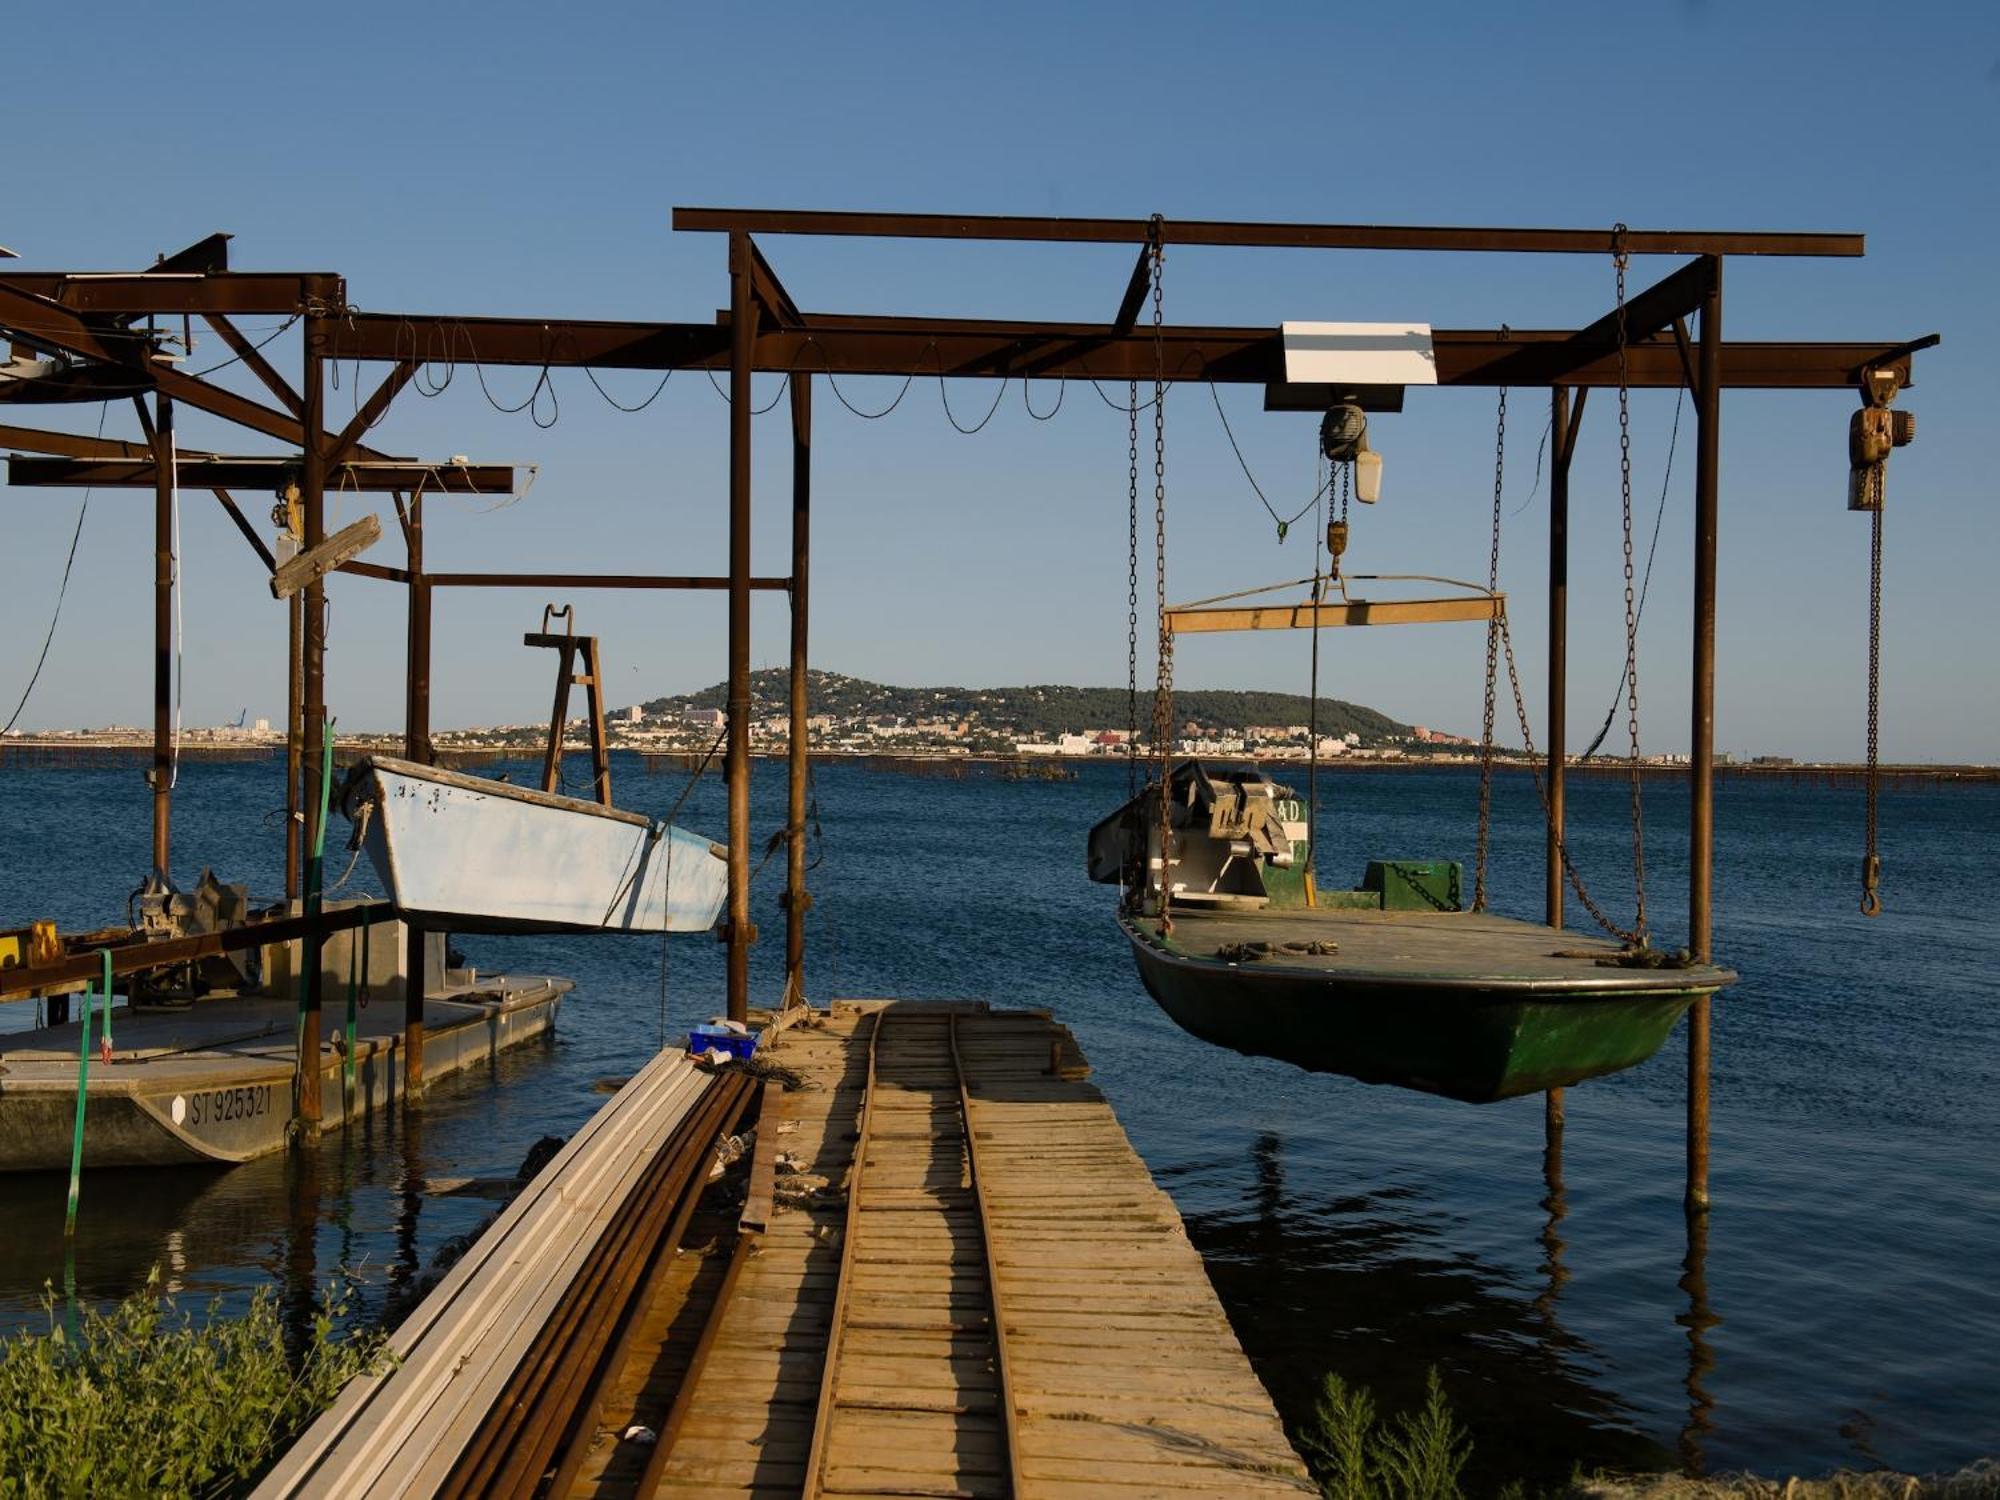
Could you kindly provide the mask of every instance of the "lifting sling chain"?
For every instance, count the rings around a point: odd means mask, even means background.
[[[1621,927],[1604,912],[1586,889],[1561,832],[1557,830],[1545,780],[1535,762],[1534,740],[1505,613],[1496,611],[1489,631],[1474,910],[1484,909],[1490,835],[1494,705],[1497,685],[1496,643],[1505,662],[1531,776],[1541,802],[1546,826],[1569,884],[1592,919],[1638,954],[1651,948],[1645,904],[1645,869],[1639,751],[1637,668],[1637,626],[1633,561],[1628,356],[1626,322],[1626,273],[1625,226],[1621,223],[1613,230],[1613,257],[1616,276],[1620,459],[1626,625],[1626,659],[1635,915],[1632,929]],[[1497,593],[1499,544],[1503,511],[1506,390],[1500,392],[1496,429],[1493,529],[1489,565],[1489,591]]]

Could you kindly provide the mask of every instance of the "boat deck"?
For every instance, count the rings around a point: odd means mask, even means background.
[[[1734,972],[1714,965],[1653,969],[1603,966],[1598,960],[1617,956],[1621,945],[1601,938],[1484,912],[1382,911],[1318,908],[1274,910],[1176,909],[1165,952],[1184,959],[1229,961],[1247,945],[1335,943],[1334,953],[1278,952],[1238,960],[1264,971],[1289,971],[1330,979],[1365,981],[1375,987],[1453,985],[1473,988],[1545,994],[1607,994],[1661,990],[1710,991],[1734,982]],[[1158,945],[1157,924],[1149,919],[1133,923],[1143,940]]]

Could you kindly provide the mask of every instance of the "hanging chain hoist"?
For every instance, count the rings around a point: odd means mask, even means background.
[[[1137,795],[1139,722],[1137,684],[1139,503],[1138,432],[1138,386],[1136,380],[1128,382],[1128,686],[1126,751],[1128,800]]]
[[[1864,368],[1859,381],[1862,408],[1850,418],[1849,445],[1850,466],[1849,509],[1871,512],[1871,538],[1867,688],[1865,846],[1859,911],[1873,918],[1881,914],[1879,838],[1879,754],[1881,575],[1886,464],[1892,449],[1908,445],[1915,437],[1915,413],[1890,409],[1902,382],[1896,369]]]
[[[1626,225],[1620,221],[1613,229],[1613,256],[1616,286],[1616,340],[1618,359],[1618,410],[1624,593],[1626,632],[1626,671],[1629,744],[1629,768],[1635,913],[1633,930],[1640,948],[1650,946],[1646,907],[1643,808],[1638,708],[1637,627],[1631,477],[1630,397],[1626,278],[1629,256],[1625,245]]]
[[[1489,616],[1486,643],[1478,818],[1473,911],[1485,911],[1488,905],[1487,884],[1491,823],[1498,661],[1501,621],[1497,606]],[[1498,600],[1498,576],[1503,510],[1505,443],[1508,389],[1503,384],[1498,393],[1491,535],[1489,554],[1488,594],[1491,599]]]
[[[1157,669],[1153,716],[1153,741],[1159,768],[1160,921],[1162,934],[1170,930],[1172,757],[1174,738],[1173,675],[1173,638],[1169,622],[1166,580],[1166,510],[1164,424],[1165,370],[1163,305],[1164,219],[1156,213],[1149,224],[1148,243],[1151,257],[1152,325],[1155,359],[1153,409],[1156,601],[1158,621]]]

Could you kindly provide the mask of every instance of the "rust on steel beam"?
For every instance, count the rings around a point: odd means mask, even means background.
[[[418,366],[415,359],[404,359],[396,363],[377,388],[356,411],[350,421],[335,438],[327,453],[327,463],[331,467],[342,463],[367,431],[380,421],[393,401],[414,375]]]
[[[729,331],[726,324],[566,320],[357,313],[341,319],[328,332],[329,357],[381,361],[414,358],[425,364],[465,363],[662,370],[703,367],[721,369],[728,365]]]
[[[126,460],[138,460],[150,465],[152,451],[149,446],[130,442],[0,424],[0,447],[75,458]],[[150,474],[145,482],[150,486]]]
[[[726,575],[698,576],[467,572],[425,574],[425,583],[432,587],[511,587],[545,589],[595,588],[727,591],[732,580]],[[747,586],[754,590],[785,591],[791,583],[787,577],[750,576]]]
[[[377,493],[422,487],[425,491],[477,495],[507,495],[516,492],[516,470],[506,465],[433,465],[391,460],[352,462],[328,468],[328,485],[338,490]],[[151,488],[155,482],[152,458],[76,457],[11,457],[7,458],[9,483],[15,486],[129,488]],[[274,493],[282,477],[299,466],[297,457],[248,458],[181,454],[175,467],[182,487],[263,490]]]
[[[229,253],[228,247],[233,237],[232,233],[218,231],[210,234],[179,251],[164,256],[150,269],[157,272],[184,272],[219,273],[228,271]]]
[[[310,300],[344,301],[344,295],[327,296],[328,288],[342,285],[342,278],[332,273],[205,273],[157,270],[144,272],[5,272],[3,279],[15,288],[46,298],[74,312],[119,316],[232,314],[285,315],[302,310]]]
[[[777,327],[797,330],[805,325],[805,318],[762,252],[752,240],[750,244],[752,295]]]
[[[54,369],[49,374],[0,382],[0,403],[27,405],[96,403],[142,394],[153,389],[153,382],[145,374],[121,366],[102,364],[78,364]],[[24,339],[16,346],[24,350],[30,347]]]
[[[303,427],[298,419],[179,371],[151,357],[153,348],[146,338],[124,331],[95,328],[71,309],[0,278],[0,327],[35,347],[71,357],[97,360],[145,378],[155,389],[181,402],[294,445],[303,446]],[[367,459],[384,455],[357,445],[354,451]],[[338,277],[329,279],[343,298]]]
[[[1115,379],[1152,379],[1155,355],[1151,329],[1121,335],[1110,325],[806,314],[807,328],[764,332],[754,340],[753,366],[758,372]],[[523,319],[460,319],[357,313],[329,329],[330,354],[341,358],[385,361],[406,358],[416,349],[494,365],[725,370],[730,362],[728,317],[715,324],[575,322]],[[1908,378],[1912,345],[1880,342],[1743,342],[1723,346],[1724,385],[1743,388],[1851,388],[1863,366],[1894,366]],[[1267,384],[1284,379],[1283,341],[1277,328],[1167,326],[1161,331],[1169,381]],[[1507,362],[1577,337],[1574,331],[1439,330],[1432,333],[1440,384],[1486,387],[1519,382]],[[1684,379],[1673,341],[1658,336],[1634,343],[1628,352],[1629,380],[1635,388],[1676,388]],[[1615,351],[1563,373],[1561,383],[1588,388],[1617,385]],[[1562,357],[1535,353],[1553,367]]]
[[[1174,220],[1164,222],[1164,240],[1175,245],[1481,252],[1610,254],[1619,241],[1631,254],[1733,254],[1855,257],[1865,253],[1865,236],[1851,233],[1672,230],[1664,231],[1506,227],[1411,226]],[[1144,243],[1153,226],[1150,219],[878,213],[675,207],[672,221],[674,230],[781,234],[1085,243]]]
[[[253,373],[294,417],[303,416],[303,405],[296,391],[264,356],[259,348],[244,335],[225,314],[208,312],[203,318],[234,353],[242,364]]]
[[[212,486],[212,492],[260,559],[268,572],[275,572],[278,565],[273,553],[258,534],[226,488]]]
[[[1664,279],[1625,301],[1623,308],[1612,311],[1558,343],[1535,343],[1487,368],[1485,378],[1509,385],[1552,385],[1564,379],[1573,370],[1615,358],[1621,339],[1629,346],[1669,329],[1699,305],[1709,277],[1708,260],[1698,259],[1687,263]]]
[[[348,559],[337,564],[331,571],[407,585],[412,581],[408,570],[389,566],[369,563],[355,559]]]
[[[1130,333],[1151,286],[1153,246],[1148,244],[1141,247],[1112,325],[1115,332],[1122,336]]]

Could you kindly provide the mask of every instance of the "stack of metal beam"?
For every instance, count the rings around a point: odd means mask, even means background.
[[[617,1247],[642,1235],[643,1206],[671,1178],[673,1199],[698,1193],[723,1111],[733,1121],[749,1091],[747,1078],[714,1079],[677,1054],[663,1053],[626,1084],[528,1185],[390,1339],[398,1363],[386,1374],[355,1380],[282,1459],[255,1493],[259,1497],[432,1495],[450,1487],[467,1465],[533,1468],[538,1479],[546,1459],[518,1448],[523,1407],[546,1417],[563,1405],[550,1388],[576,1384],[562,1369],[594,1363],[600,1354],[575,1347],[587,1293],[621,1257]],[[555,1437],[572,1422],[559,1419]]]

